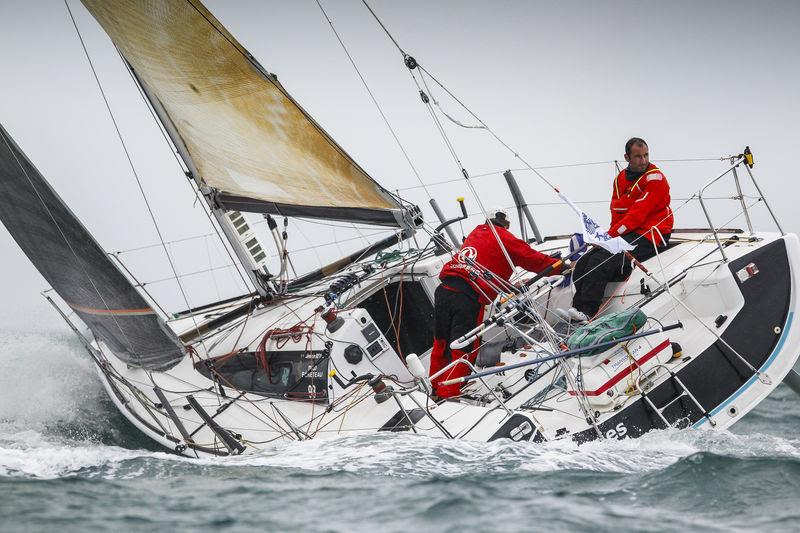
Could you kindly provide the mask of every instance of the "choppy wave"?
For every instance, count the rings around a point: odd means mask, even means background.
[[[5,350],[0,361],[6,371],[0,377],[0,514],[8,519],[2,529],[126,530],[306,530],[357,531],[459,528],[480,531],[573,530],[577,529],[650,531],[758,529],[791,530],[800,525],[800,403],[789,390],[781,388],[729,432],[687,431],[656,431],[634,440],[592,442],[580,446],[567,441],[539,444],[505,442],[475,443],[435,439],[408,434],[385,434],[279,444],[256,456],[194,461],[159,451],[126,423],[106,397],[79,343],[63,333],[0,333]]]

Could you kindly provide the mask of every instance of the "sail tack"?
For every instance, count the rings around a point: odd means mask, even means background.
[[[396,200],[359,167],[294,101],[272,75],[268,74],[198,0],[82,0],[133,69],[137,77],[157,99],[167,114],[203,181],[219,192],[218,202],[231,209],[345,220],[397,226],[400,207]]]
[[[100,340],[104,342],[118,358],[131,365],[153,370],[166,369],[180,361],[184,355],[183,347],[173,332],[167,328],[155,312],[111,261],[103,250],[6,132],[0,124],[0,219],[23,251],[57,293],[75,312]]]

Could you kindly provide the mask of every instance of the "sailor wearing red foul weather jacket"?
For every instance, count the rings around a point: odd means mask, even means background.
[[[514,272],[498,242],[498,237],[514,265],[537,273],[556,263],[556,259],[534,250],[531,246],[508,231],[510,223],[505,210],[495,209],[489,213],[489,221],[476,227],[467,237],[459,251],[442,269],[439,277],[441,282],[435,293],[434,344],[430,359],[430,375],[434,374],[456,359],[466,357],[471,362],[475,361],[479,340],[462,350],[450,349],[450,342],[475,328],[483,319],[484,306],[491,302],[498,294],[492,285],[497,286],[497,279],[493,283],[481,273],[488,270],[492,276],[508,281]],[[435,394],[444,399],[460,395],[460,385],[439,385],[443,381],[465,376],[470,373],[467,365],[457,365],[432,381]]]
[[[670,206],[670,194],[669,185],[662,171],[651,162],[642,174],[623,169],[615,179],[611,203],[611,225],[608,233],[613,237],[633,233],[643,236],[651,242],[665,245],[664,236],[671,233],[673,225],[673,218]],[[653,227],[657,231],[650,231]]]
[[[636,247],[629,253],[640,262],[653,257],[659,251],[667,247],[674,223],[674,219],[670,206],[670,189],[666,178],[661,170],[649,162],[649,147],[642,138],[632,138],[626,144],[625,160],[630,164],[618,174],[613,183],[611,206],[611,225],[608,233],[612,236],[620,236]],[[607,282],[620,281],[630,273],[630,264],[623,253],[613,255],[603,248],[594,248],[583,256],[576,264],[573,274],[575,289],[572,306],[565,314],[575,321],[585,321],[592,318],[601,306]]]

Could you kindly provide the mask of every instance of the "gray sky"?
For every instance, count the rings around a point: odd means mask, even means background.
[[[403,47],[420,61],[520,154],[536,166],[621,159],[624,140],[634,135],[648,139],[652,159],[707,158],[737,153],[748,143],[756,154],[756,176],[788,231],[800,229],[795,155],[800,144],[800,114],[798,66],[800,3],[792,1],[636,2],[437,2],[372,0],[371,5]],[[63,2],[0,0],[0,121],[107,250],[115,251],[159,242],[107,114]],[[222,22],[371,175],[383,185],[426,207],[427,198],[375,109],[314,0],[208,2],[208,7]],[[211,231],[170,153],[105,34],[77,1],[69,0],[166,241],[202,235]],[[460,177],[429,117],[398,53],[358,0],[330,0],[322,2],[426,184]],[[5,303],[0,308],[0,324],[12,327],[53,318],[37,293],[46,286],[6,231],[0,228]],[[523,166],[483,131],[446,126],[466,169],[474,176]],[[613,164],[541,171],[575,201],[608,199]],[[724,167],[721,162],[665,162],[660,165],[670,180],[674,198],[685,198]],[[170,245],[181,274],[223,264],[214,240],[198,239]],[[229,269],[185,279],[195,304],[236,291],[236,281]],[[314,224],[291,224],[290,241],[294,249],[353,237],[353,232]],[[161,249],[124,254],[141,280],[157,280],[171,274]],[[575,229],[574,218],[565,207],[535,207],[538,224],[546,235]],[[299,269],[311,269],[363,244],[358,240],[295,254]],[[512,202],[500,173],[474,179],[483,203],[493,206]],[[446,211],[455,215],[455,197],[465,195],[470,211],[478,210],[463,181],[429,187]],[[521,171],[516,174],[530,203],[556,201],[554,195],[529,172]],[[150,288],[173,309],[184,307],[174,285],[155,282]],[[474,122],[440,91],[432,91],[444,109],[467,124]],[[586,206],[602,224],[608,221],[607,204]],[[697,213],[678,212],[678,226],[698,225]],[[720,222],[736,212],[721,202],[712,213]],[[756,215],[759,228],[773,230],[765,217]],[[730,196],[728,184],[713,191]]]

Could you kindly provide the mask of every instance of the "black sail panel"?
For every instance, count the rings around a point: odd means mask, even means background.
[[[183,347],[175,335],[112,262],[104,251],[7,133],[0,124],[0,219],[23,251],[47,281],[93,332],[121,361],[150,370],[163,370],[178,363],[184,355]]]

